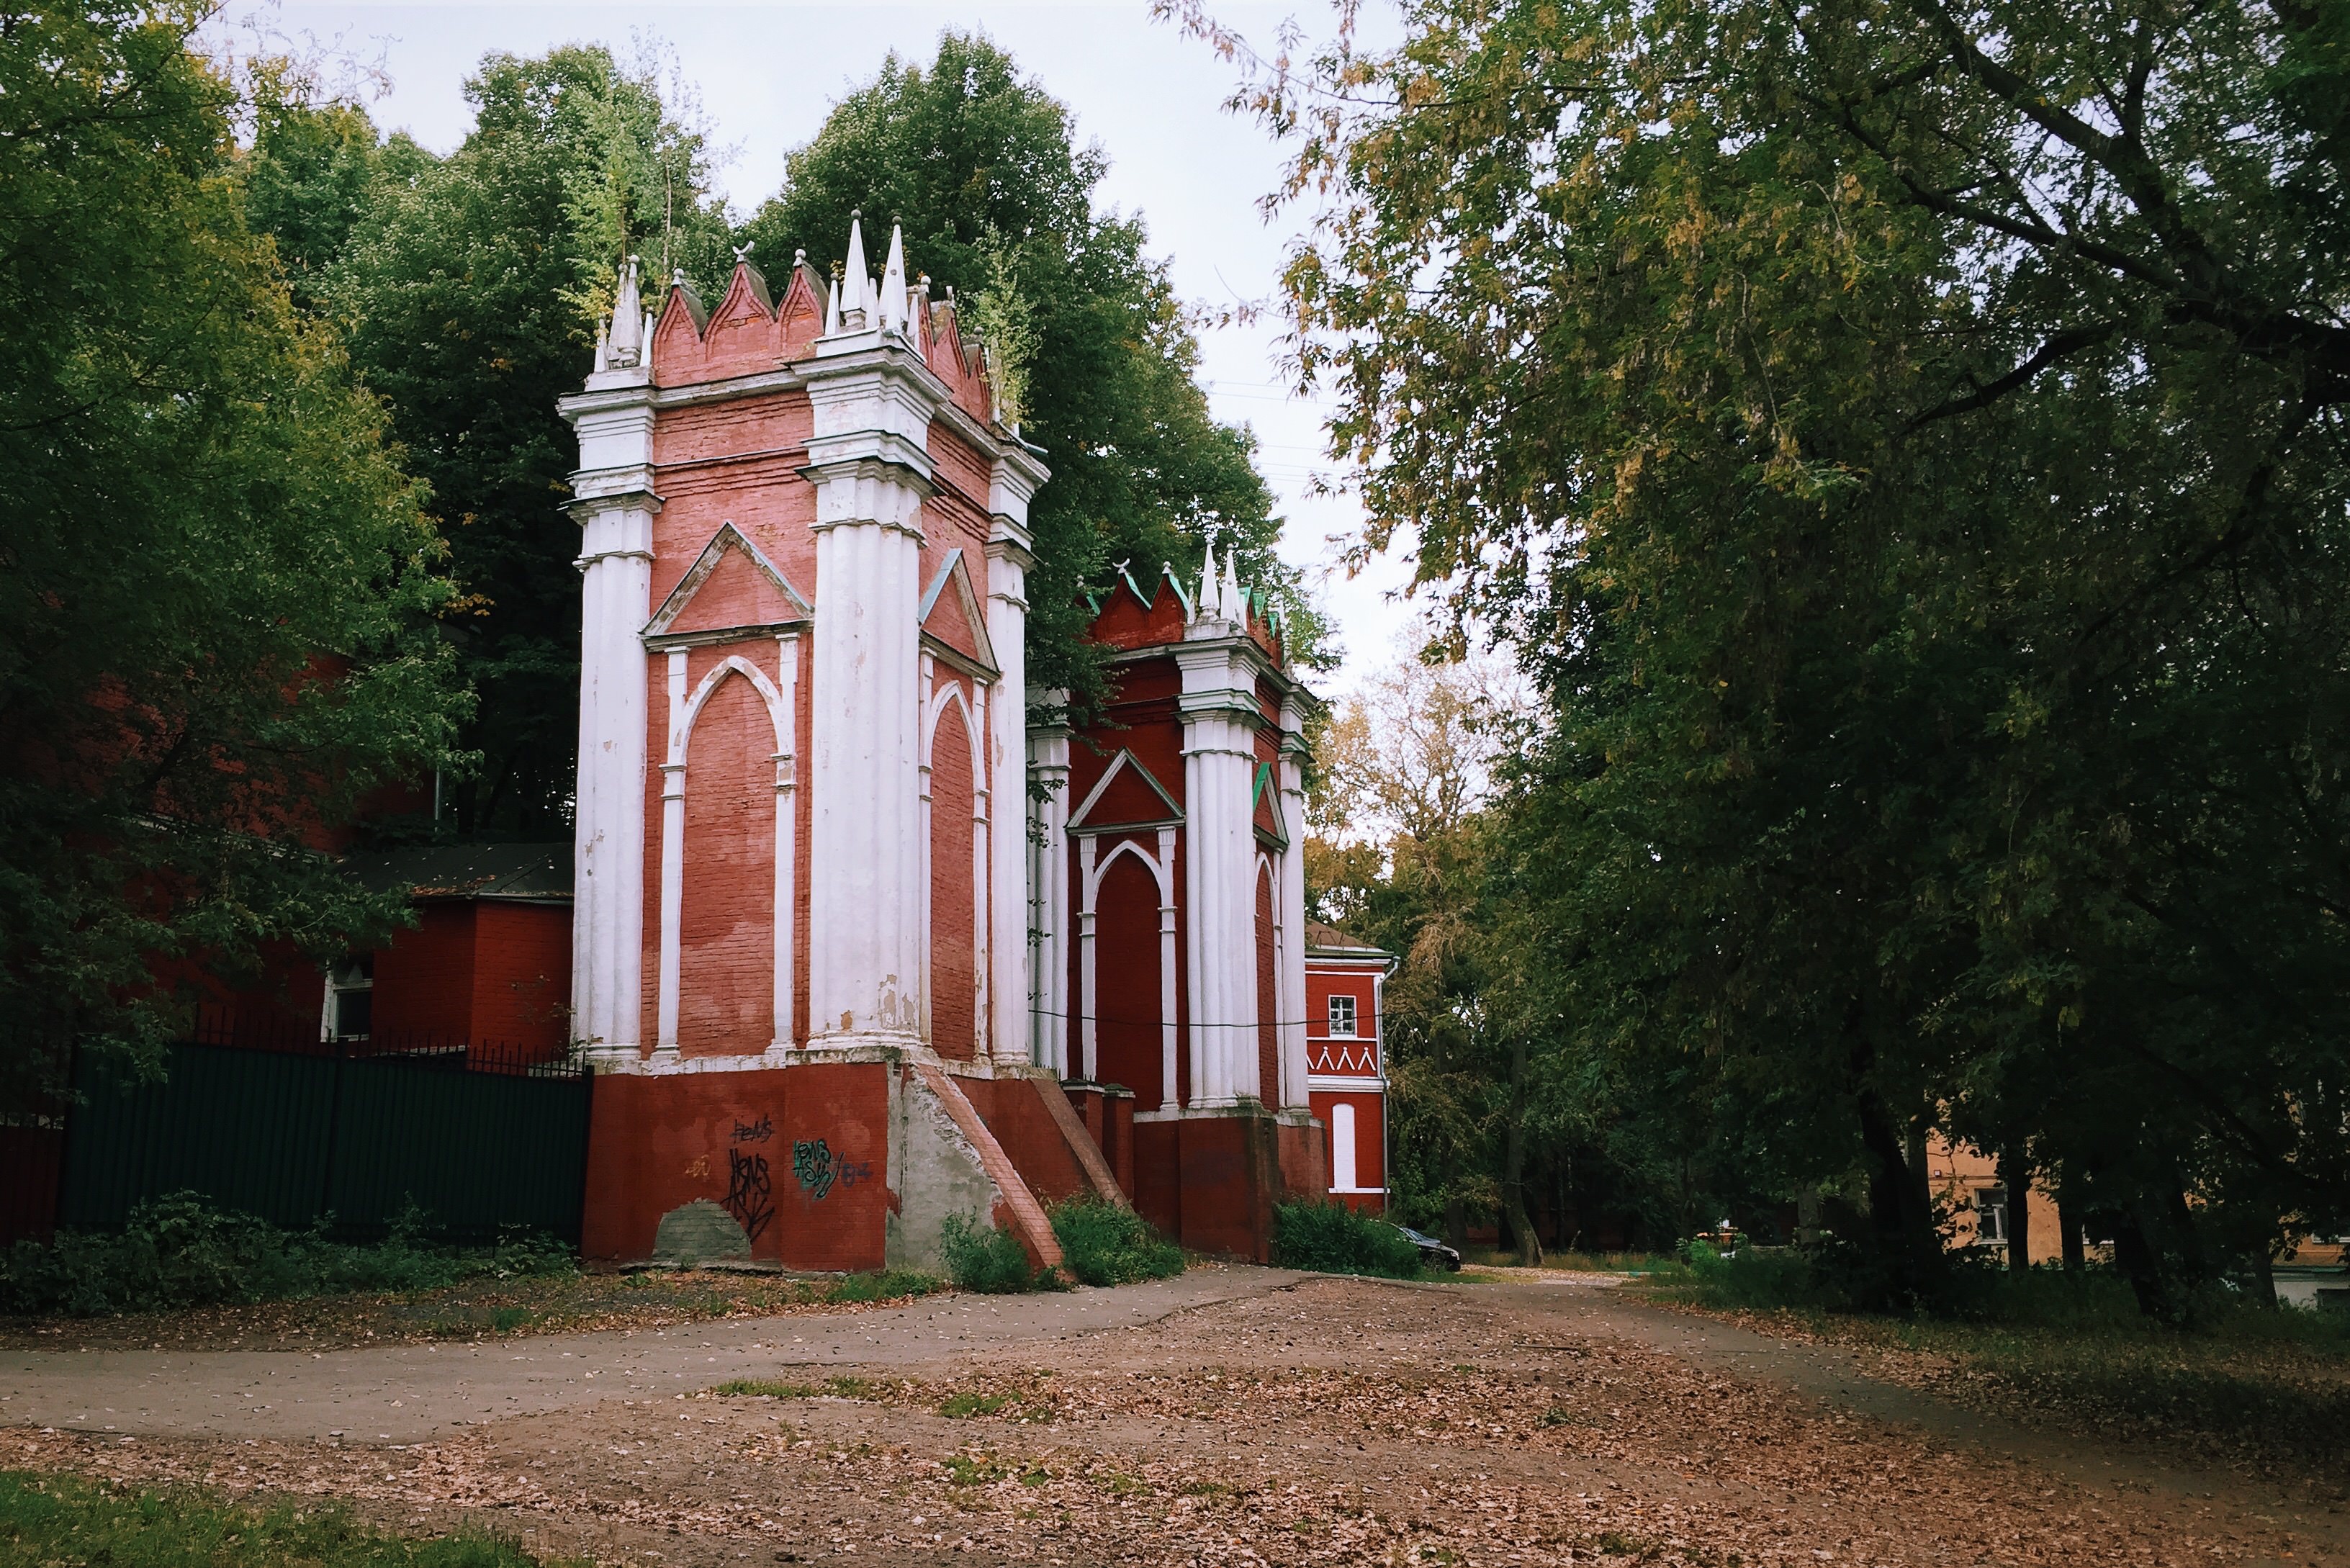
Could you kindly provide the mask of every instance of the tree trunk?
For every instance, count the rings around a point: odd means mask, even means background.
[[[2137,1200],[2120,1211],[2116,1224],[2115,1262],[2130,1282],[2142,1314],[2164,1323],[2177,1322],[2178,1305],[2158,1242],[2160,1227],[2146,1223],[2147,1204]]]
[[[2029,1199],[2033,1172],[2022,1149],[2012,1146],[2002,1152],[1999,1166],[2001,1179],[2005,1190],[2008,1260],[2012,1272],[2027,1273],[2032,1266],[2030,1241]]]
[[[1908,1305],[1939,1293],[1944,1267],[1922,1168],[1910,1164],[1903,1133],[1889,1110],[1873,1089],[1863,1089],[1857,1098],[1864,1148],[1868,1162],[1871,1232],[1885,1279],[1886,1305]]]
[[[2077,1182],[2067,1178],[2058,1183],[2056,1194],[2063,1267],[2069,1272],[2079,1272],[2085,1268],[2085,1252],[2083,1213],[2076,1197]]]
[[[1510,1108],[1504,1137],[1503,1183],[1503,1196],[1506,1220],[1513,1235],[1518,1260],[1522,1266],[1537,1267],[1543,1259],[1542,1247],[1526,1210],[1523,1174],[1525,1153],[1525,1119],[1527,1046],[1522,1032],[1514,1037],[1512,1044]]]
[[[1444,1206],[1444,1220],[1447,1243],[1456,1251],[1465,1255],[1468,1245],[1468,1231],[1465,1204],[1458,1194],[1447,1196]]]

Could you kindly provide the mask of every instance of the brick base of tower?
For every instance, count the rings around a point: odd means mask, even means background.
[[[1173,1116],[1139,1116],[1134,1125],[1135,1206],[1148,1220],[1190,1250],[1258,1262],[1270,1262],[1275,1204],[1327,1199],[1327,1154],[1323,1127],[1306,1116],[1245,1106],[1228,1110],[1186,1112]]]
[[[1043,1206],[1087,1191],[1116,1200],[1118,1189],[1056,1081],[1039,1070],[946,1062],[912,1048],[861,1050],[846,1059],[814,1052],[778,1065],[598,1076],[592,1106],[582,1245],[585,1256],[613,1261],[747,1261],[808,1272],[845,1272],[902,1266],[943,1272],[941,1237],[949,1215],[982,1220],[1019,1237],[1035,1264],[1059,1262]]]

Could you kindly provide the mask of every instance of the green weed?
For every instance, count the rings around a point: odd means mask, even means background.
[[[1107,1286],[1181,1274],[1186,1264],[1180,1248],[1159,1234],[1133,1210],[1082,1193],[1052,1207],[1050,1220],[1070,1275],[1086,1285]]]
[[[0,1313],[88,1317],[366,1292],[421,1292],[478,1279],[576,1272],[577,1262],[567,1246],[542,1238],[517,1239],[489,1249],[431,1245],[424,1238],[425,1218],[411,1210],[380,1243],[362,1245],[331,1241],[325,1221],[305,1231],[284,1231],[250,1216],[221,1210],[189,1192],[141,1203],[120,1232],[62,1232],[52,1242],[18,1241],[0,1255]]]
[[[1272,1259],[1279,1266],[1319,1272],[1364,1274],[1403,1279],[1416,1279],[1421,1272],[1418,1247],[1396,1227],[1358,1213],[1340,1203],[1300,1203],[1275,1205]]]
[[[782,1399],[796,1399],[815,1397],[819,1391],[810,1385],[751,1379],[735,1379],[722,1384],[710,1390],[712,1394],[724,1397],[765,1397]]]
[[[265,1508],[233,1505],[195,1490],[138,1490],[59,1475],[0,1472],[0,1563],[55,1565],[63,1568],[212,1568],[233,1563],[237,1568],[539,1568],[551,1561],[525,1552],[515,1540],[472,1527],[436,1538],[402,1538],[363,1526],[339,1506],[286,1503]]]
[[[826,1285],[813,1298],[827,1303],[862,1303],[920,1297],[941,1290],[942,1282],[930,1274],[910,1270],[891,1270],[848,1274]]]
[[[970,1390],[951,1396],[939,1406],[939,1414],[949,1417],[961,1418],[993,1415],[1014,1402],[1018,1396],[1009,1392],[993,1395],[983,1395]]]
[[[1066,1282],[1055,1268],[1033,1269],[1017,1237],[961,1215],[949,1215],[943,1225],[942,1250],[951,1278],[956,1288],[976,1293],[1008,1293],[1066,1288]]]
[[[970,1487],[992,1484],[1004,1478],[1009,1472],[1006,1467],[985,1456],[951,1455],[944,1461],[951,1484],[960,1487]]]

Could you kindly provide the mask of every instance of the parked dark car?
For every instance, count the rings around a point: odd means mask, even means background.
[[[1461,1267],[1461,1255],[1456,1250],[1434,1238],[1406,1226],[1395,1225],[1397,1229],[1419,1249],[1422,1265],[1457,1272]]]

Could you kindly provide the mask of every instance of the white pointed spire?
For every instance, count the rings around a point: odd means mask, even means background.
[[[1246,620],[1246,597],[1237,577],[1237,549],[1227,556],[1222,595],[1222,612],[1225,618],[1244,625]]]
[[[841,296],[844,290],[833,288],[828,282],[824,286],[824,316],[823,335],[828,337],[836,335],[841,330]]]
[[[903,332],[908,326],[908,286],[901,227],[893,223],[881,288],[879,326]]]
[[[1194,613],[1194,619],[1204,619],[1220,613],[1220,580],[1217,569],[1214,546],[1211,541],[1208,548]]]
[[[861,213],[852,212],[851,230],[844,269],[843,290],[840,310],[845,325],[853,329],[864,329],[873,325],[870,316],[870,301],[866,297],[870,287],[868,268],[861,230]]]

